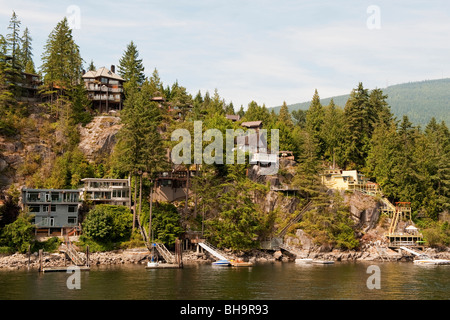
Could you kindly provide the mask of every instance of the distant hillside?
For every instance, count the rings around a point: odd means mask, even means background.
[[[439,80],[430,80],[418,82],[413,82],[389,86],[381,90],[388,96],[388,102],[394,115],[400,120],[404,114],[408,116],[410,121],[415,124],[424,127],[433,116],[438,122],[445,121],[448,127],[450,124],[450,79],[441,79]],[[289,105],[288,107],[290,111],[301,109],[306,111],[309,107],[310,101],[306,102]],[[335,104],[344,108],[350,94],[346,95],[338,96],[333,97]],[[323,106],[328,105],[332,97],[320,99]],[[275,112],[278,112],[280,107],[274,107]],[[320,96],[320,87],[318,90]],[[369,88],[370,90],[375,88]]]

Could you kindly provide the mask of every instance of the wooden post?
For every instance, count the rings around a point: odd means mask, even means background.
[[[90,267],[90,256],[89,245],[87,245],[86,250],[86,266],[89,267]]]
[[[149,208],[149,224],[148,241],[148,245],[150,248],[153,239],[152,236],[152,213],[153,195],[153,181],[151,181],[150,193]]]
[[[28,269],[30,268],[31,260],[30,262],[31,252],[31,245],[29,245],[28,248]]]
[[[41,249],[39,249],[39,271],[42,271],[43,269],[43,250]]]
[[[177,238],[175,241],[175,260],[178,265],[181,268],[183,266],[182,257],[182,241]]]

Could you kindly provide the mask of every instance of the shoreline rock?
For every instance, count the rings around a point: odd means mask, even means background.
[[[253,263],[278,262],[287,262],[294,261],[297,257],[304,258],[310,258],[324,260],[330,260],[338,262],[352,262],[375,261],[380,262],[387,261],[391,262],[412,261],[415,257],[411,255],[402,255],[392,250],[383,258],[379,255],[374,246],[368,246],[360,251],[351,250],[349,251],[341,251],[336,249],[329,252],[320,252],[319,248],[306,250],[298,249],[296,255],[283,250],[270,251],[266,250],[254,250],[247,252],[239,252],[234,254],[238,257]],[[90,266],[118,265],[129,264],[145,264],[150,256],[149,252],[145,249],[132,249],[128,250],[120,250],[104,252],[98,252],[90,253]],[[37,252],[30,255],[17,253],[10,255],[0,255],[0,270],[39,269],[39,258]],[[51,253],[43,252],[43,267],[52,267],[70,265],[71,261],[65,257],[65,253]],[[183,251],[183,263],[205,263],[215,261],[208,253],[200,253],[193,251]],[[423,252],[434,259],[450,259],[450,251],[448,247],[446,251],[439,252],[434,249],[428,248]],[[81,251],[79,255],[86,256]]]

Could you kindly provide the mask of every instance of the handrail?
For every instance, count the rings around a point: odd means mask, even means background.
[[[159,243],[154,243],[154,245],[159,253],[161,254],[168,264],[169,263],[175,263],[175,258],[170,252],[163,244]]]
[[[284,237],[290,227],[294,224],[298,222],[302,218],[303,214],[311,209],[313,203],[311,200],[294,218],[290,220],[286,226],[278,233],[278,237]]]

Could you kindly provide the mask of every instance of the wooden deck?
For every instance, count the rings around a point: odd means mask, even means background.
[[[175,269],[182,268],[182,266],[178,264],[166,263],[161,263],[155,266],[147,266],[144,268],[149,269]]]
[[[67,272],[70,268],[72,271],[74,267],[79,268],[80,271],[89,271],[90,269],[90,267],[84,266],[66,266],[62,267],[46,267],[41,270],[41,272],[45,273],[54,272]]]

